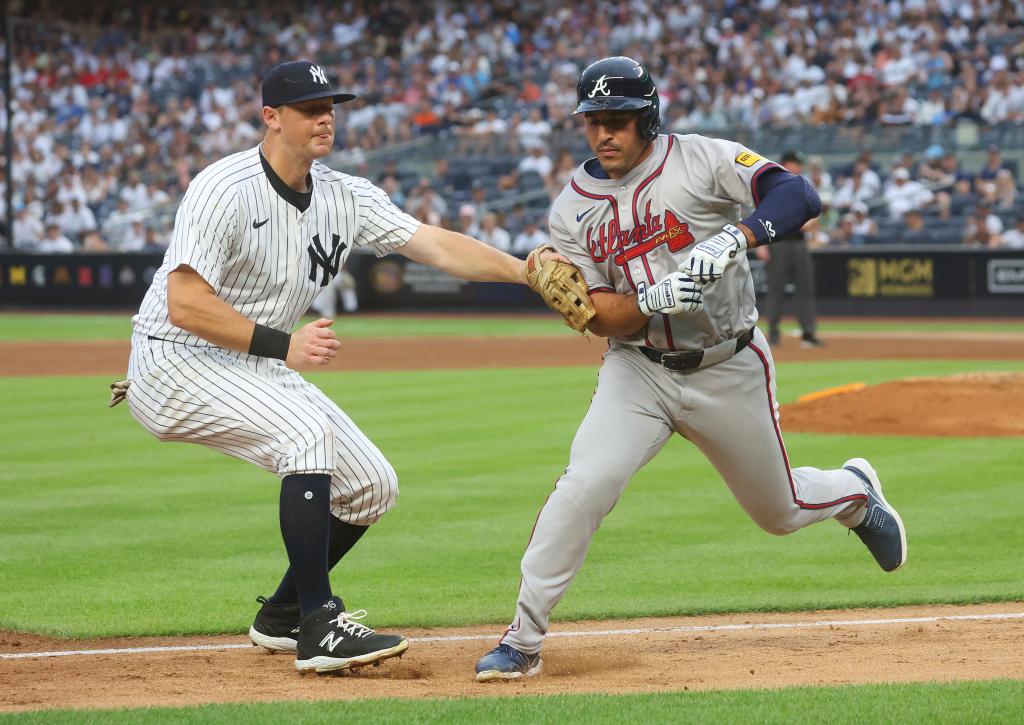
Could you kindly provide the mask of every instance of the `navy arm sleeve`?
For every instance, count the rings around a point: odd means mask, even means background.
[[[761,175],[756,181],[757,195],[760,200],[752,214],[741,221],[750,228],[759,244],[766,244],[789,236],[800,229],[807,221],[816,217],[821,213],[822,207],[818,194],[804,178],[777,167]]]

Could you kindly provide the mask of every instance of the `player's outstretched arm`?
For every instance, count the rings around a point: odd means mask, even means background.
[[[494,281],[526,284],[525,262],[466,235],[422,223],[418,230],[406,244],[396,250],[411,260],[434,267],[453,276],[474,281]]]
[[[329,330],[334,321],[321,319],[306,325],[290,335],[284,332],[263,327],[254,340],[257,325],[219,298],[204,278],[187,266],[181,266],[168,275],[167,288],[169,317],[172,324],[223,348],[285,360],[288,366],[295,369],[327,364],[335,356],[340,345],[333,330]]]

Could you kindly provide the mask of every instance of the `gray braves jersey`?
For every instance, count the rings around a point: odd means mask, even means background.
[[[382,453],[332,400],[281,361],[221,348],[170,323],[167,305],[167,275],[184,264],[208,281],[217,296],[250,320],[289,332],[320,290],[336,276],[353,246],[366,246],[381,255],[408,242],[419,223],[393,205],[384,192],[363,179],[337,173],[318,163],[311,165],[311,192],[302,195],[287,187],[255,148],[219,160],[195,177],[178,210],[172,242],[134,321],[127,401],[134,418],[159,440],[199,443],[278,474],[321,473],[331,474],[331,511],[337,518],[358,525],[371,525],[392,506],[397,496],[397,475]]]
[[[610,342],[589,408],[571,446],[568,465],[542,509],[521,564],[522,576],[515,617],[502,641],[525,653],[538,653],[548,629],[550,614],[583,564],[593,534],[618,501],[633,474],[653,458],[676,432],[697,446],[718,471],[742,507],[764,530],[782,535],[831,517],[850,527],[863,518],[864,484],[850,471],[790,466],[779,423],[775,368],[769,347],[759,329],[739,351],[733,339],[753,327],[757,318],[752,280],[744,255],[727,264],[722,278],[703,287],[704,307],[701,312],[654,316],[638,334]],[[741,206],[754,206],[757,176],[775,165],[738,144],[696,136],[658,136],[648,159],[619,180],[597,179],[581,166],[552,206],[550,227],[556,248],[580,267],[592,291],[632,293],[639,283],[653,284],[672,272],[687,258],[692,245],[716,234],[725,223],[739,220]],[[642,354],[640,345],[669,351],[703,349],[700,369],[675,372]],[[689,470],[674,473],[685,486]]]
[[[651,285],[677,269],[687,258],[692,245],[718,233],[724,224],[739,221],[741,206],[755,206],[756,181],[762,172],[779,166],[735,142],[690,135],[671,134],[658,136],[647,159],[620,179],[596,179],[581,165],[552,206],[549,225],[554,246],[580,268],[592,292],[634,293],[639,283]],[[655,315],[643,331],[618,341],[667,351],[702,349],[731,338],[752,327],[757,319],[753,284],[746,259],[742,255],[727,266],[722,279],[704,288],[704,310],[698,315]]]
[[[132,324],[135,332],[185,344],[205,346],[212,344],[170,324],[167,311],[166,274],[185,264],[193,269],[213,287],[217,295],[251,321],[289,332],[322,288],[336,275],[354,246],[370,247],[379,257],[406,242],[418,228],[419,222],[394,206],[384,191],[364,179],[336,172],[316,161],[311,169],[313,184],[309,206],[304,212],[286,200],[295,191],[275,188],[276,177],[267,174],[258,146],[226,157],[203,170],[193,179],[177,213],[173,236],[163,262]]]

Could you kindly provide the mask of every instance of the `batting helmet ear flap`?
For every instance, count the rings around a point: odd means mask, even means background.
[[[655,105],[646,109],[640,113],[637,119],[637,130],[640,136],[646,140],[650,141],[655,139],[658,135],[661,125],[659,108]]]

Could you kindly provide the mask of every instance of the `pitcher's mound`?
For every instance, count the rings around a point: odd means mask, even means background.
[[[850,433],[872,435],[903,435],[971,437],[1024,436],[1024,373],[972,373],[947,377],[914,378],[890,382],[782,406],[781,411],[783,431],[790,432]]]

